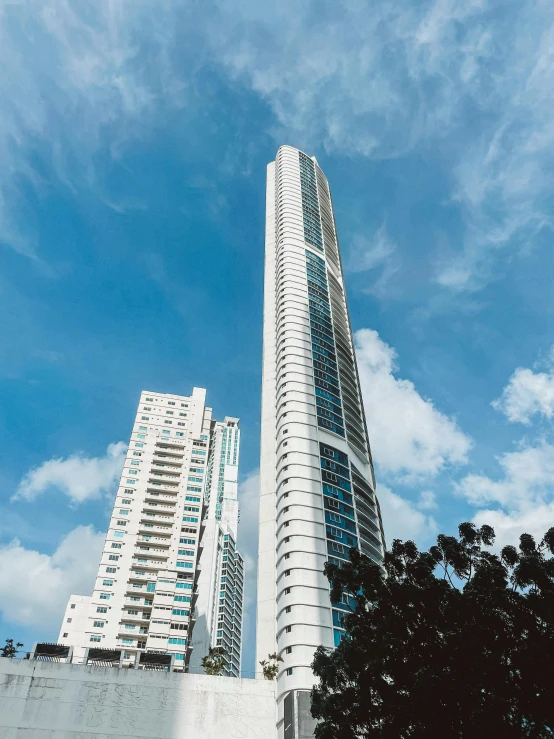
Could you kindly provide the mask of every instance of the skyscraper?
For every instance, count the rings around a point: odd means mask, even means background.
[[[278,679],[278,736],[291,739],[312,736],[313,724],[309,710],[309,691],[315,681],[310,667],[315,649],[320,645],[332,647],[340,642],[342,632],[340,619],[343,606],[330,604],[328,581],[323,573],[325,561],[344,562],[351,547],[357,547],[377,563],[382,562],[384,540],[368,437],[344,287],[344,281],[329,185],[315,159],[292,147],[280,147],[275,162],[268,164],[267,179],[264,313],[257,630],[257,663],[276,650],[284,660]]]
[[[89,646],[123,649],[125,662],[133,661],[138,651],[157,650],[175,654],[177,668],[200,670],[200,662],[210,646],[224,646],[229,661],[226,674],[240,676],[242,614],[243,562],[236,549],[238,510],[237,488],[240,436],[237,418],[226,417],[222,423],[212,420],[212,409],[205,405],[206,390],[195,387],[190,397],[143,391],[141,396],[92,596],[70,596],[58,642],[73,646],[78,659]]]

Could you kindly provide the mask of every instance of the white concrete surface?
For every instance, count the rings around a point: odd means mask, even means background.
[[[0,738],[5,739],[108,739],[112,737],[160,739],[276,739],[276,709],[274,683],[270,681],[99,667],[38,661],[0,658]]]

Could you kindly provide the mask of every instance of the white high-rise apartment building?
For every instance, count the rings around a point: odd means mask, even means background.
[[[325,561],[344,562],[351,547],[357,547],[377,563],[382,563],[384,540],[345,291],[329,185],[315,159],[290,146],[280,147],[275,161],[268,165],[267,186],[259,539],[257,614],[257,663],[276,650],[284,660],[278,679],[278,735],[285,739],[302,739],[313,735],[309,693],[315,679],[310,667],[316,647],[333,647],[340,642],[342,632],[340,618],[344,605],[330,603],[329,584],[323,572]]]
[[[205,405],[206,391],[195,387],[190,397],[152,392],[142,392],[92,596],[71,595],[60,632],[59,643],[73,646],[76,659],[82,657],[87,646],[124,650],[124,660],[131,663],[139,651],[155,650],[175,654],[176,669],[201,671],[200,661],[210,646],[224,646],[229,661],[226,674],[240,676],[243,587],[243,561],[236,549],[238,513],[238,472],[240,437],[237,418],[226,417],[222,422],[212,420],[212,409]]]

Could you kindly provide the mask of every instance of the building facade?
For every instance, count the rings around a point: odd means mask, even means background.
[[[309,713],[309,693],[314,681],[310,665],[317,646],[335,647],[342,637],[341,614],[346,606],[330,603],[328,582],[323,573],[325,561],[344,562],[351,547],[357,547],[380,565],[384,552],[384,538],[358,375],[329,185],[315,159],[292,147],[280,147],[275,161],[268,165],[267,178],[260,491],[259,548],[257,610],[257,663],[276,650],[284,660],[277,682],[279,738],[290,739],[312,736],[313,722]]]
[[[175,654],[176,665],[201,672],[200,662],[210,646],[222,645],[226,648],[229,661],[227,674],[239,677],[241,654],[243,562],[236,549],[238,510],[237,488],[240,438],[237,418],[225,418],[222,423],[212,420],[212,409],[205,405],[206,390],[194,387],[191,397],[143,391],[141,396],[92,596],[70,596],[60,633],[59,643],[73,646],[77,659],[90,646],[123,649],[125,662],[134,662],[137,651],[161,651]]]

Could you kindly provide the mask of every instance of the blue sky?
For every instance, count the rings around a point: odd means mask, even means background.
[[[453,532],[462,519],[493,523],[503,544],[526,530],[539,536],[554,522],[554,374],[552,221],[554,13],[551,3],[435,0],[427,3],[345,2],[186,2],[22,0],[0,6],[0,431],[2,443],[0,521],[0,638],[55,639],[68,593],[90,591],[121,460],[141,388],[187,394],[194,385],[206,387],[215,414],[241,417],[241,538],[249,566],[249,604],[253,596],[259,421],[265,165],[284,142],[316,155],[331,184],[387,539],[411,537],[425,547],[439,531]],[[247,639],[252,642],[253,609],[248,606]],[[250,649],[243,667],[253,669]]]

